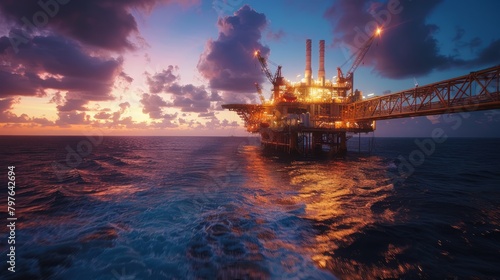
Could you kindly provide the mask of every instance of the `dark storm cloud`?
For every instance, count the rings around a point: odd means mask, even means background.
[[[22,46],[16,54],[10,46],[0,54],[0,96],[17,95],[42,95],[45,89],[49,88],[74,92],[87,100],[109,100],[113,99],[110,93],[115,77],[121,73],[122,59],[118,59],[90,56],[75,42],[59,36],[35,36],[30,42]]]
[[[401,78],[416,75],[426,74],[435,68],[446,63],[449,58],[440,55],[436,40],[432,34],[438,29],[435,25],[426,23],[426,19],[431,12],[441,1],[397,1],[398,7],[391,7],[390,11],[383,6],[377,6],[367,0],[340,0],[325,13],[325,17],[334,24],[334,31],[341,42],[348,45],[351,52],[355,52],[374,32],[377,26],[386,25],[383,38],[374,43],[370,52],[368,52],[364,60],[365,65],[373,65],[376,71],[383,76],[394,78]]]
[[[254,82],[262,83],[264,77],[256,60],[253,55],[254,51],[260,50],[263,57],[269,56],[269,48],[262,45],[260,41],[263,29],[268,25],[264,14],[258,13],[247,5],[245,5],[232,16],[223,17],[218,20],[219,35],[217,39],[208,41],[204,51],[201,55],[197,67],[202,76],[208,80],[211,88],[219,90],[235,92],[236,93],[255,93]]]
[[[451,56],[441,55],[439,48],[439,43],[434,34],[439,30],[438,26],[428,23],[428,18],[431,13],[443,0],[428,1],[390,0],[385,3],[363,0],[340,0],[327,10],[324,15],[333,25],[333,32],[337,38],[335,43],[343,47],[347,47],[351,53],[357,51],[375,30],[377,26],[383,26],[384,31],[381,39],[377,39],[363,61],[364,65],[373,66],[376,72],[385,77],[394,78],[403,78],[424,75],[435,69],[446,69],[452,67],[464,67],[495,63],[495,60],[486,61],[482,56],[492,59],[498,59],[497,55],[493,49],[494,43],[481,52],[480,56],[474,59],[466,60]],[[458,42],[464,35],[462,30],[458,28],[453,39]],[[477,46],[477,39],[471,44]]]
[[[8,37],[2,36],[4,37],[0,37],[0,55],[11,45],[10,41]]]
[[[489,45],[479,52],[477,58],[472,61],[472,64],[478,65],[482,65],[494,63],[499,64],[500,62],[500,39],[496,39],[498,40],[492,41]]]
[[[17,95],[40,95],[44,92],[39,82],[40,79],[29,73],[23,74],[16,74],[9,71],[2,70],[7,67],[0,65],[0,97],[3,97]]]
[[[39,1],[29,0],[1,0],[0,5],[0,13],[11,22],[28,33],[34,32],[41,28],[53,30],[60,34],[73,38],[85,44],[109,50],[119,51],[134,48],[128,37],[138,33],[137,23],[131,11],[137,9],[149,12],[156,4],[176,2],[181,4],[186,1],[150,0],[88,0],[82,1],[72,0],[43,0]],[[187,1],[189,5],[194,1]],[[17,33],[19,37],[24,33]]]

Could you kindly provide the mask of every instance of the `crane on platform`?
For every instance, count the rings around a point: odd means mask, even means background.
[[[341,66],[337,68],[337,83],[346,84],[350,88],[352,93],[353,83],[353,77],[354,73],[363,60],[366,54],[372,45],[372,44],[377,36],[380,36],[382,30],[381,28],[377,28],[373,35],[367,40],[357,52],[353,53],[349,59]],[[341,68],[343,66],[349,61],[354,58],[355,58],[353,63],[347,72],[345,76]]]
[[[273,99],[277,99],[277,98],[280,94],[280,87],[286,85],[285,80],[282,75],[281,68],[283,67],[280,65],[277,66],[277,69],[274,75],[271,74],[271,72],[268,67],[266,59],[262,57],[260,51],[259,52],[258,50],[254,52],[254,55],[258,60],[264,73],[273,86]]]

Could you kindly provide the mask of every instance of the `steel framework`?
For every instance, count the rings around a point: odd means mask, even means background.
[[[412,89],[386,95],[352,103],[341,105],[341,118],[346,121],[351,121],[378,120],[431,115],[452,113],[456,112],[484,110],[500,108],[500,65],[475,72],[459,77]]]
[[[245,121],[245,126],[249,132],[256,133],[259,131],[260,125],[262,118],[262,114],[265,108],[263,105],[253,104],[226,104],[221,106],[224,108],[235,112]]]

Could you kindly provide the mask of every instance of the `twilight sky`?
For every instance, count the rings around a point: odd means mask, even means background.
[[[383,36],[375,42],[356,73],[355,87],[367,94],[380,95],[413,87],[415,82],[423,85],[500,64],[500,2],[493,0],[472,1],[408,0],[375,1],[359,0],[317,1],[283,0],[267,1],[217,0],[1,0],[0,5],[0,135],[74,135],[103,131],[108,135],[247,135],[237,114],[221,110],[221,104],[239,102],[258,103],[254,82],[262,83],[267,97],[271,88],[252,54],[257,49],[272,62],[282,65],[284,76],[293,82],[303,78],[305,59],[305,39],[313,39],[313,76],[317,73],[318,40],[326,39],[326,76],[330,79],[336,75],[336,67],[341,66],[377,26],[383,26]],[[449,136],[500,136],[500,109],[452,116],[443,121],[443,117],[422,117],[377,122],[376,136],[429,137],[434,128],[443,128]],[[273,73],[276,66],[269,64]],[[342,69],[350,67],[349,61]]]

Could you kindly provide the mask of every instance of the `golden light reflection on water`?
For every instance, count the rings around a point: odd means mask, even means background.
[[[353,242],[353,235],[362,232],[364,228],[382,219],[386,222],[392,222],[393,213],[389,211],[379,214],[374,214],[370,208],[374,203],[384,200],[392,189],[392,184],[378,184],[376,180],[367,177],[363,169],[372,168],[370,162],[354,162],[348,163],[340,161],[328,163],[297,163],[291,171],[291,184],[301,186],[299,196],[306,204],[306,211],[304,217],[320,223],[326,227],[323,233],[316,236],[316,244],[310,248],[313,254],[312,258],[319,267],[337,270],[332,266],[335,261],[335,251],[340,245],[344,246]],[[369,174],[377,174],[377,170],[371,170]]]
[[[341,247],[346,248],[356,241],[357,235],[364,233],[365,229],[376,223],[393,224],[396,213],[388,209],[377,211],[372,210],[373,205],[386,199],[392,192],[393,186],[385,175],[385,169],[380,159],[374,157],[364,160],[320,162],[300,162],[282,163],[276,162],[271,158],[258,156],[254,146],[247,149],[248,157],[247,172],[255,175],[246,187],[265,191],[250,198],[257,206],[263,209],[271,209],[279,207],[287,211],[291,209],[304,209],[297,215],[303,219],[311,221],[320,228],[312,233],[310,238],[304,240],[298,244],[293,241],[289,244],[275,243],[268,245],[270,250],[276,246],[285,246],[298,251],[304,256],[309,256],[318,267],[327,269],[343,279],[356,279],[397,277],[412,268],[410,264],[398,262],[398,255],[403,254],[406,248],[390,244],[380,253],[386,263],[369,264],[360,262],[353,258],[338,255],[336,251]]]
[[[106,201],[115,200],[119,198],[121,199],[125,199],[132,196],[141,190],[142,189],[134,187],[131,185],[112,185],[114,186],[110,186],[92,194],[91,197],[101,201]]]

